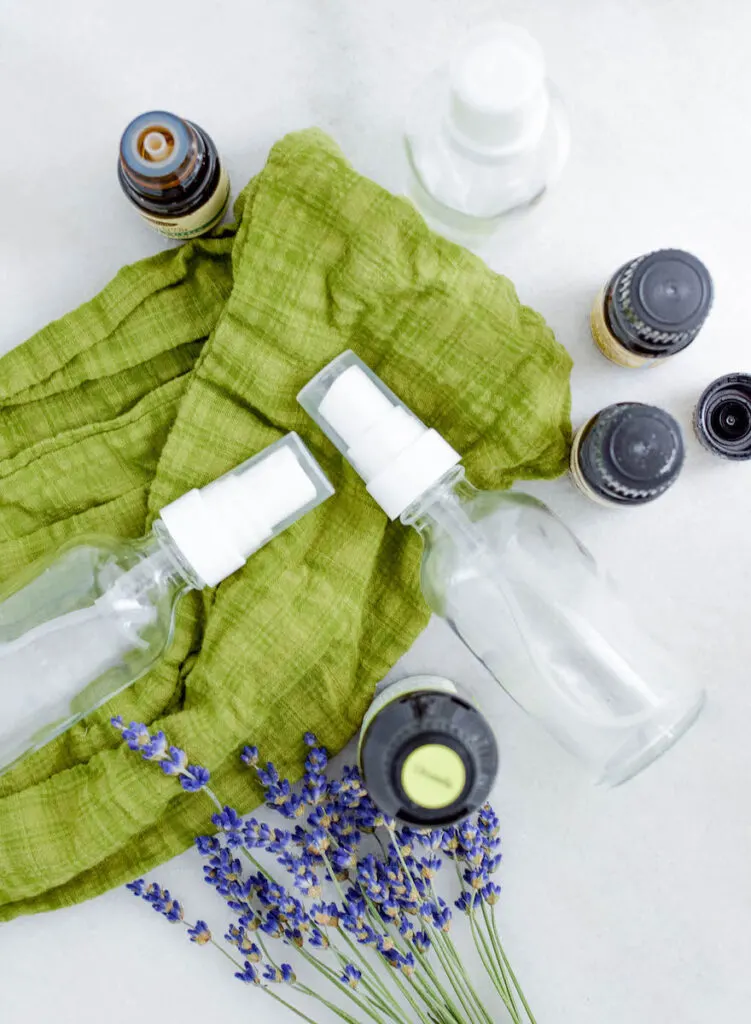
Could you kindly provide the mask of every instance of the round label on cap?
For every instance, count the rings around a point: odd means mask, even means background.
[[[466,769],[460,755],[449,747],[442,744],[425,744],[412,751],[404,761],[401,774],[401,783],[408,798],[416,804],[428,809],[437,809],[446,807],[460,798],[466,784]]]

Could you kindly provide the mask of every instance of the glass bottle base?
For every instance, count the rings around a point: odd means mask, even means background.
[[[664,718],[647,724],[627,742],[607,764],[602,774],[597,780],[597,784],[612,787],[622,784],[635,776],[665,753],[688,730],[698,717],[705,703],[705,695],[703,691],[693,705],[674,720]]]

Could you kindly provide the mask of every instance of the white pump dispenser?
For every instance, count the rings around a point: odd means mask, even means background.
[[[303,389],[298,397],[301,404],[358,472],[366,483],[368,491],[391,519],[395,519],[417,498],[460,461],[461,457],[436,431],[425,426],[352,351],[347,351],[333,361]]]

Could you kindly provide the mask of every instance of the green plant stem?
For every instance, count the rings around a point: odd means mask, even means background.
[[[291,1011],[294,1014],[310,1024],[318,1024],[320,1023],[300,1010],[273,991],[269,986],[262,986],[264,992]],[[298,990],[303,994],[307,994],[301,986]],[[352,1024],[359,1024],[359,1022],[355,1022],[353,1018],[349,1018]]]
[[[491,926],[491,916],[487,906],[483,901],[482,908],[482,913],[484,924],[491,942],[493,950],[509,1000],[514,1009],[514,1011],[518,1016],[519,1012],[514,995],[511,982],[506,970],[505,959],[500,948],[497,934]]]
[[[473,1001],[482,1019],[487,1024],[494,1024],[493,1019],[470,979],[463,966],[457,950],[452,940],[447,936],[444,937],[446,954],[452,958],[456,967],[458,980],[463,984],[469,996]]]
[[[355,944],[343,929],[339,929],[339,933],[344,939],[363,965],[373,976],[376,982],[388,999],[392,998],[391,994],[371,963],[364,957]],[[343,908],[347,901],[343,891],[339,882],[336,878],[329,858],[324,851],[323,856],[324,862],[342,903]]]
[[[422,984],[432,983],[442,996],[452,1018],[456,1021],[464,1022],[460,1012],[450,995],[446,990],[427,958],[429,954],[416,951],[416,956],[423,969],[428,977],[428,982],[420,980]],[[446,967],[442,964],[446,976],[469,1019],[468,1024],[471,1024],[472,1013],[465,1003],[451,975],[446,971]]]
[[[247,847],[243,845],[239,848],[242,855],[262,874],[271,882],[277,882],[273,875],[268,872],[256,859]]]
[[[361,1024],[361,1022],[353,1017],[345,1010],[329,1001],[318,993],[306,986],[300,985],[299,989],[303,994],[316,1000],[338,1015],[337,1016],[351,1024]]]
[[[484,967],[498,993],[515,1021],[518,1021],[518,1012],[513,1006],[507,986],[505,976],[499,977],[494,969],[493,956],[487,953],[487,945],[475,921],[475,910],[472,906],[467,914],[469,921],[474,943]],[[455,869],[462,891],[465,892],[463,881],[458,863],[454,860]],[[480,938],[487,955],[487,960],[478,940]],[[474,892],[470,890],[470,895],[474,897]]]
[[[415,947],[416,968],[409,980],[425,1004],[429,1014],[436,1017],[443,1024],[474,1024],[471,1020],[464,1018],[435,973],[427,962],[425,954],[419,953]],[[435,990],[441,994],[444,1000],[443,1004],[436,998]],[[427,977],[422,976],[423,970]],[[431,982],[436,989],[431,988]]]
[[[476,948],[486,970],[497,992],[512,1018],[515,1024],[521,1024],[518,1017],[518,1013],[515,1013],[506,991],[505,985],[495,969],[492,955],[489,950],[485,939],[476,922],[473,909],[469,913],[469,920]]]
[[[454,961],[458,969],[455,977],[462,982],[477,1006],[481,1014],[492,1024],[492,1020],[477,993],[468,978],[465,970],[452,941],[437,929],[433,928],[436,936],[440,936],[439,941],[445,940],[453,955]],[[396,840],[393,828],[388,828],[391,843],[399,859],[406,878],[410,881],[413,891],[416,891],[414,880]],[[448,970],[446,966],[442,964],[444,970],[460,1000],[454,973]],[[431,892],[437,904],[437,898],[431,879]]]
[[[423,1011],[416,1003],[398,975],[398,969],[393,969],[393,976],[396,984],[404,996],[420,1019],[425,1024],[429,1024],[428,1019]],[[437,1011],[428,1004],[427,1011],[431,1016]],[[424,1002],[427,1002],[422,995],[420,995]]]
[[[311,1024],[320,1024],[318,1022],[279,996],[266,985],[261,985],[262,990],[282,1004],[302,1019]],[[212,938],[208,941],[216,949],[236,967],[242,970],[244,965],[229,953]]]
[[[344,940],[360,963],[364,966],[366,972],[372,975],[373,978],[387,1000],[391,1000],[394,1004],[398,1006],[395,1002],[385,983],[373,965],[362,953],[346,932],[342,929],[337,929],[338,933]]]
[[[485,1019],[486,1024],[492,1024],[490,1018],[485,1014],[482,1006],[473,1006],[472,994],[462,977],[464,972],[462,968],[457,969],[450,963],[448,953],[442,948],[441,939],[436,935],[434,939],[434,949],[445,974],[470,1021]]]
[[[368,971],[362,974],[361,981],[362,985],[367,989],[371,998],[374,999],[382,1011],[388,1014],[392,1013],[394,1009],[401,1009],[400,1008],[389,992],[388,997],[390,1004],[385,1001],[383,995],[379,989],[375,987],[368,977]],[[345,955],[344,951],[339,948],[331,938],[329,947],[337,958],[341,967],[343,968],[350,964],[351,960]]]
[[[387,1013],[394,1013],[393,1008],[384,1005],[378,992],[364,974],[361,980],[361,983],[368,993],[371,999],[375,1000],[382,1009]],[[399,1013],[402,1010],[394,1000],[394,1005]]]
[[[359,952],[349,938],[345,935],[348,943],[356,953],[358,957],[373,974],[379,986],[382,987],[388,998],[392,998],[387,988],[370,964]],[[424,1015],[412,998],[407,989],[396,975],[396,968],[394,974],[394,980],[404,996],[418,1015],[425,1021]],[[339,883],[335,876],[330,860],[324,851],[323,856],[325,865],[343,904],[347,902]],[[375,913],[372,903],[363,892],[369,911],[369,915],[374,924],[380,929],[382,922],[379,915]],[[413,986],[427,1007],[429,1012],[434,1013],[437,1009],[440,1020],[440,1007],[431,1006],[431,1000],[426,999],[425,995]],[[393,831],[389,827],[387,830],[391,836],[393,841]],[[431,1024],[427,1020],[424,1024]],[[394,842],[395,849],[399,850]]]
[[[204,786],[202,790],[212,801],[220,812],[224,811],[224,807],[210,787]],[[188,771],[184,771],[179,774],[189,776]]]
[[[229,953],[220,945],[212,937],[209,941],[211,945],[230,961],[234,966],[242,970],[244,965]]]
[[[385,923],[377,912],[373,902],[359,884],[360,891],[365,901],[369,917],[378,930],[383,929],[388,934],[385,927]],[[412,987],[430,1012],[440,1011],[441,1007],[431,995],[428,999],[413,983]],[[393,975],[395,980],[416,1012],[421,1012],[412,1000],[398,977],[398,968],[392,968]],[[393,940],[395,949],[403,955],[406,948],[399,937],[388,936]]]
[[[373,1008],[366,1005],[355,995],[355,991],[349,986],[344,983],[328,968],[319,960],[302,947],[299,951],[303,958],[332,983],[362,1010],[366,1013],[378,1024],[387,1024],[383,1017]]]
[[[509,975],[517,992],[531,1024],[537,1024],[536,1020],[530,1008],[523,991],[518,981],[503,947],[498,930],[494,910],[492,910],[491,915],[492,930],[494,934],[498,949],[507,969]]]
[[[353,991],[352,987],[342,981],[340,976],[327,964],[311,953],[304,951],[304,955],[312,961],[319,972],[324,973],[327,978],[338,986],[343,986],[348,995]],[[392,1013],[394,1009],[400,1010],[398,1004],[392,999],[392,1006],[384,1004],[382,997],[378,996],[377,999],[379,1009],[388,1014]],[[335,950],[339,955],[345,965],[349,962],[341,951]]]
[[[464,986],[476,1006],[478,1011],[488,1024],[494,1023],[469,977],[466,971],[453,941],[448,934],[436,930],[440,940],[444,944],[445,950],[456,966],[458,979]],[[438,898],[431,879],[431,892],[434,900],[438,905]]]

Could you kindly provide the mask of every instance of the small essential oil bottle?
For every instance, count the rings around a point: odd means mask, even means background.
[[[638,368],[672,356],[689,346],[703,325],[711,308],[713,297],[712,279],[704,264],[691,254],[677,249],[665,249],[638,257],[616,271],[596,300],[591,315],[591,327],[594,340],[605,356],[617,364],[629,368]]]
[[[359,741],[359,762],[365,784],[374,802],[385,813],[415,827],[431,828],[448,825],[467,817],[485,803],[493,786],[498,766],[498,752],[494,734],[486,719],[456,684],[440,676],[425,675],[411,677],[387,685],[379,692],[364,718]]]
[[[684,461],[684,445],[680,426],[668,413],[659,408],[639,403],[619,403],[607,407],[587,421],[575,435],[571,455],[571,475],[581,491],[593,500],[608,506],[625,506],[646,504],[663,494],[677,479]]]
[[[712,453],[731,460],[745,460],[751,458],[751,374],[733,373],[719,378],[709,385],[702,394],[694,413],[694,427],[698,438],[704,447]]]
[[[230,182],[215,145],[207,133],[197,125],[164,111],[151,111],[140,115],[129,124],[121,137],[118,174],[122,189],[144,219],[161,234],[172,239],[187,240],[210,232],[221,222],[230,200]]]

